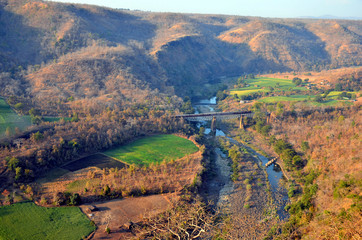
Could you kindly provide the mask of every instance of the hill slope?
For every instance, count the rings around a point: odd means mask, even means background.
[[[277,19],[215,15],[156,13],[110,9],[88,5],[80,5],[30,0],[0,0],[0,54],[1,86],[0,95],[22,95],[32,97],[40,104],[45,104],[42,99],[50,97],[51,101],[60,101],[70,96],[80,99],[88,99],[113,94],[127,94],[132,89],[154,89],[173,94],[172,87],[178,95],[192,95],[202,90],[203,84],[214,83],[222,76],[233,76],[245,73],[316,70],[361,64],[362,21],[294,19]],[[136,99],[128,94],[127,99]]]

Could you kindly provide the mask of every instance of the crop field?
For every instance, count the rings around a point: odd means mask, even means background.
[[[344,101],[335,100],[335,98],[333,97],[328,96],[323,102],[315,102],[314,100],[315,96],[313,95],[293,95],[289,96],[278,96],[266,97],[258,100],[258,102],[269,103],[284,102],[282,101],[287,102],[287,101],[292,102],[305,101],[307,105],[314,106],[337,106],[335,105],[346,103],[344,104],[351,104],[350,102],[344,103],[346,102]]]
[[[126,145],[106,151],[104,154],[129,164],[134,164],[140,166],[148,165],[152,163],[160,163],[164,161],[169,161],[178,159],[184,157],[185,155],[194,153],[198,151],[198,147],[192,142],[186,139],[173,135],[158,135],[154,136],[143,138]]]
[[[0,137],[1,137],[5,136],[6,130],[7,129],[9,129],[11,134],[15,133],[15,128],[19,128],[19,130],[24,130],[29,126],[31,125],[31,121],[29,116],[20,116],[10,108],[10,106],[6,103],[4,99],[0,98]]]
[[[72,162],[63,166],[62,167],[62,168],[73,172],[84,168],[91,167],[97,167],[101,169],[108,168],[122,168],[126,165],[125,164],[119,161],[113,159],[109,157],[102,154],[93,154],[95,155],[88,156]]]
[[[253,93],[262,92],[267,92],[270,90],[266,89],[262,89],[258,88],[252,89],[243,88],[239,88],[238,90],[235,89],[230,91],[231,96],[232,95],[237,94],[239,96],[243,96],[248,95]]]
[[[290,96],[276,96],[263,98],[259,100],[259,102],[270,103],[278,102],[283,101],[299,101],[310,100],[314,98],[314,96],[306,95],[292,95]]]
[[[94,231],[95,227],[91,225],[90,221],[81,211],[79,207],[67,207],[47,208],[38,206],[31,202],[24,202],[6,206],[0,207],[0,238],[5,240],[10,239],[32,239],[36,240],[41,239],[70,239],[78,240],[84,238]]]
[[[337,99],[339,95],[343,93],[343,91],[332,91],[328,94],[327,98],[333,99]],[[358,92],[347,92],[345,93],[352,94],[358,95]]]
[[[307,90],[306,88],[302,87],[296,87],[292,80],[286,79],[267,78],[263,77],[265,78],[247,79],[243,81],[250,86],[242,88],[237,88],[230,91],[230,95],[238,94],[239,96],[248,95],[255,92],[270,92],[269,88],[272,87],[276,89],[273,91],[284,90]]]

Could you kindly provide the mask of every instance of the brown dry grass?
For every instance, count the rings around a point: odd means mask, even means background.
[[[361,237],[362,231],[360,223],[362,219],[362,215],[351,208],[354,201],[346,196],[339,198],[333,197],[333,192],[338,181],[343,180],[347,174],[358,181],[362,179],[361,145],[362,119],[362,114],[357,107],[354,110],[331,114],[323,113],[317,113],[304,118],[300,117],[297,119],[287,118],[276,120],[273,124],[273,132],[279,139],[287,135],[289,140],[298,151],[301,151],[301,141],[308,141],[310,148],[305,155],[308,160],[308,164],[303,171],[314,169],[321,173],[317,180],[318,188],[317,196],[315,197],[314,202],[317,213],[315,218],[302,231],[306,239],[337,239],[338,235],[353,239],[357,236]],[[345,220],[341,219],[340,214],[343,208],[350,214]],[[357,184],[350,193],[360,194],[360,186]],[[340,116],[344,116],[343,121]]]
[[[135,196],[149,194],[155,194],[167,192],[176,192],[181,190],[184,186],[193,184],[198,175],[202,169],[201,162],[202,156],[201,152],[197,152],[182,159],[168,163],[164,163],[160,165],[151,165],[147,168],[137,168],[132,166],[122,169],[115,169],[103,170],[93,167],[91,167],[68,173],[56,179],[49,182],[41,183],[40,188],[40,195],[48,199],[48,201],[52,201],[56,193],[67,191],[76,192],[80,194],[85,201],[92,201],[103,194],[104,187],[108,185],[113,193],[124,197],[131,196]],[[72,183],[72,187],[66,187]]]
[[[295,72],[295,76],[292,72],[278,73],[261,75],[264,77],[278,78],[285,79],[283,78],[293,79],[294,77],[298,77],[302,79],[304,79],[308,78],[310,82],[315,83],[319,83],[323,80],[325,80],[332,83],[336,83],[339,78],[349,78],[353,75],[356,78],[361,78],[362,76],[362,67],[345,67],[347,68],[343,68],[328,70],[323,70],[319,72],[312,71],[307,73],[311,73],[311,76],[305,74],[308,72]]]

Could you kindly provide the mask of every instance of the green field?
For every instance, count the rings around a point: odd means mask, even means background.
[[[0,207],[0,238],[5,240],[9,239],[32,239],[36,240],[43,239],[71,239],[78,240],[89,235],[96,228],[90,224],[90,220],[84,215],[78,207],[67,207],[47,208],[38,206],[31,202],[22,202],[24,203],[19,203],[8,206]]]
[[[289,96],[280,96],[266,97],[259,100],[257,101],[261,102],[268,103],[273,103],[283,101],[298,101],[311,100],[315,97],[314,96],[306,95],[293,95]]]
[[[15,134],[15,128],[19,128],[19,130],[24,130],[29,126],[31,125],[31,121],[29,116],[20,116],[10,108],[10,106],[3,100],[5,99],[0,98],[0,138],[4,136],[5,136],[6,131],[7,127],[9,129],[11,134]]]
[[[273,91],[290,90],[307,90],[306,88],[302,87],[296,87],[292,80],[287,79],[265,78],[257,78],[253,79],[248,79],[244,80],[245,83],[249,85],[248,87],[232,89],[230,92],[231,95],[237,94],[238,96],[248,95],[255,92],[270,92],[269,87],[273,87],[275,90]]]
[[[298,101],[306,101],[307,106],[308,105],[317,106],[334,106],[340,104],[340,102],[344,102],[345,101],[341,101],[335,100],[331,98],[326,100],[322,102],[316,102],[312,100],[316,97],[312,95],[293,95],[291,96],[280,96],[266,97],[258,100],[258,102],[269,103],[273,103],[287,101],[297,102]]]
[[[104,154],[129,164],[135,164],[139,166],[148,165],[151,163],[160,163],[166,161],[175,160],[181,158],[186,155],[194,153],[198,151],[198,147],[192,142],[186,139],[173,135],[157,135],[154,136],[143,138],[126,145],[106,151]]]

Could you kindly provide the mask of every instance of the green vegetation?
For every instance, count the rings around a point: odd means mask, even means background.
[[[68,191],[73,193],[76,192],[81,192],[86,188],[94,188],[100,184],[101,183],[100,179],[81,179],[79,180],[75,180],[75,181],[68,184],[66,188],[67,190]]]
[[[279,96],[267,97],[259,100],[259,102],[268,103],[273,103],[283,101],[299,101],[310,100],[311,96],[309,95],[294,95],[290,96]]]
[[[68,117],[64,118],[60,117],[54,117],[44,116],[46,117],[42,117],[42,121],[47,122],[56,122],[61,120],[64,119],[64,121],[69,121],[73,118]]]
[[[16,112],[12,110],[8,104],[6,103],[4,99],[0,98],[0,137],[9,136],[13,134],[17,131],[17,129],[20,131],[25,129],[29,126],[31,125],[30,117],[28,116],[19,116]]]
[[[292,80],[286,79],[264,78],[243,79],[240,77],[235,85],[240,87],[230,90],[230,95],[243,100],[250,100],[260,98],[258,101],[264,103],[274,103],[283,101],[294,102],[298,102],[303,101],[312,106],[334,106],[339,104],[341,100],[351,100],[356,98],[357,92],[347,92],[327,90],[321,95],[313,93],[305,87],[308,83],[299,78],[295,78]],[[273,93],[282,96],[269,96]]]
[[[164,161],[176,160],[188,154],[191,154],[199,150],[196,145],[189,140],[173,135],[157,135],[137,140],[127,145],[122,146],[114,149],[109,150],[103,153],[109,156],[120,160],[129,164],[135,164],[139,166],[145,165],[149,165],[151,163],[160,163]]]
[[[243,87],[234,89],[230,91],[231,96],[232,95],[236,94],[239,96],[244,96],[248,95],[252,93],[261,92],[268,92],[286,90],[307,90],[306,88],[302,87],[296,87],[295,82],[294,84],[292,80],[286,79],[281,79],[269,78],[263,77],[265,78],[245,79],[243,82]]]
[[[78,207],[47,208],[38,206],[31,202],[25,202],[23,203],[19,203],[8,206],[0,207],[0,239],[77,239],[81,239],[89,235],[95,228],[86,216],[82,213]]]

